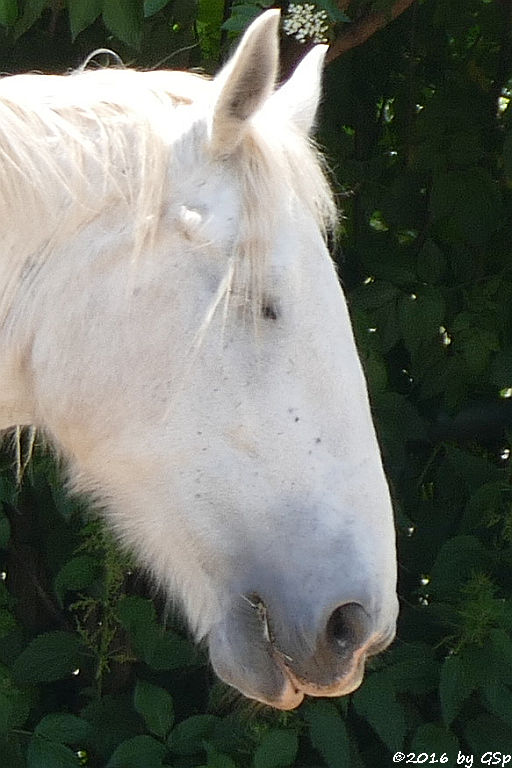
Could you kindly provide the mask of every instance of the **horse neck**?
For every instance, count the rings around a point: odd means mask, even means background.
[[[115,245],[121,245],[135,257],[143,248],[158,216],[166,175],[168,146],[148,118],[129,112],[119,114],[112,108],[115,119],[102,123],[102,114],[72,110],[67,117],[60,114],[54,126],[35,98],[31,107],[18,107],[4,101],[0,93],[0,174],[2,181],[0,192],[0,223],[3,239],[0,258],[0,429],[21,423],[33,423],[35,409],[31,395],[30,347],[38,329],[38,312],[50,311],[53,304],[64,305],[65,279],[55,280],[61,270],[66,273],[67,286],[73,286],[73,274],[87,270],[106,237],[106,253],[114,249],[106,233],[118,236]],[[120,233],[128,228],[132,232],[125,241]],[[84,234],[92,225],[88,241],[84,244]]]

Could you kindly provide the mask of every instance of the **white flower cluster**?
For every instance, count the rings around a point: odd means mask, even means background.
[[[300,42],[305,42],[311,40],[316,43],[324,43],[328,42],[327,34],[329,31],[328,13],[324,10],[319,10],[313,3],[289,3],[287,13],[283,21],[283,27],[285,34],[293,37]]]

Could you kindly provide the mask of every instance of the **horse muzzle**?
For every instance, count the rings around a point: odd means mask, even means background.
[[[209,639],[210,653],[213,667],[220,678],[249,697],[278,709],[288,710],[297,707],[306,695],[317,697],[329,697],[345,695],[357,689],[362,682],[366,659],[387,647],[394,637],[394,623],[383,631],[375,631],[373,619],[359,603],[352,602],[337,606],[331,613],[321,630],[314,633],[278,622],[273,623],[271,614],[256,596],[250,596],[247,601],[253,611],[254,616],[244,607],[236,609],[212,631]]]

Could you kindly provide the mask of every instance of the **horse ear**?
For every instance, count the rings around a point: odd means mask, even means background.
[[[321,84],[324,59],[328,49],[328,45],[315,45],[300,62],[291,76],[273,95],[269,102],[269,108],[279,111],[303,133],[308,134],[312,131],[318,106],[321,96]]]
[[[277,75],[278,61],[278,27],[280,13],[279,9],[271,9],[258,17],[247,29],[233,57],[215,79],[218,94],[214,104],[211,128],[211,147],[214,154],[229,154],[236,148],[242,137],[248,120],[263,104],[273,91]]]

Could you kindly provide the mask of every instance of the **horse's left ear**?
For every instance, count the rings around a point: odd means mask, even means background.
[[[314,126],[315,118],[321,96],[321,85],[324,60],[328,49],[328,45],[316,45],[300,62],[291,76],[273,95],[268,103],[269,108],[281,113],[285,118],[289,120],[304,134],[309,134]]]
[[[280,11],[276,9],[271,9],[260,16],[249,26],[242,39],[235,54],[215,79],[214,83],[217,89],[217,95],[213,108],[210,137],[213,154],[229,154],[236,148],[242,137],[248,120],[264,103],[273,91],[277,75],[278,61],[278,30]]]

